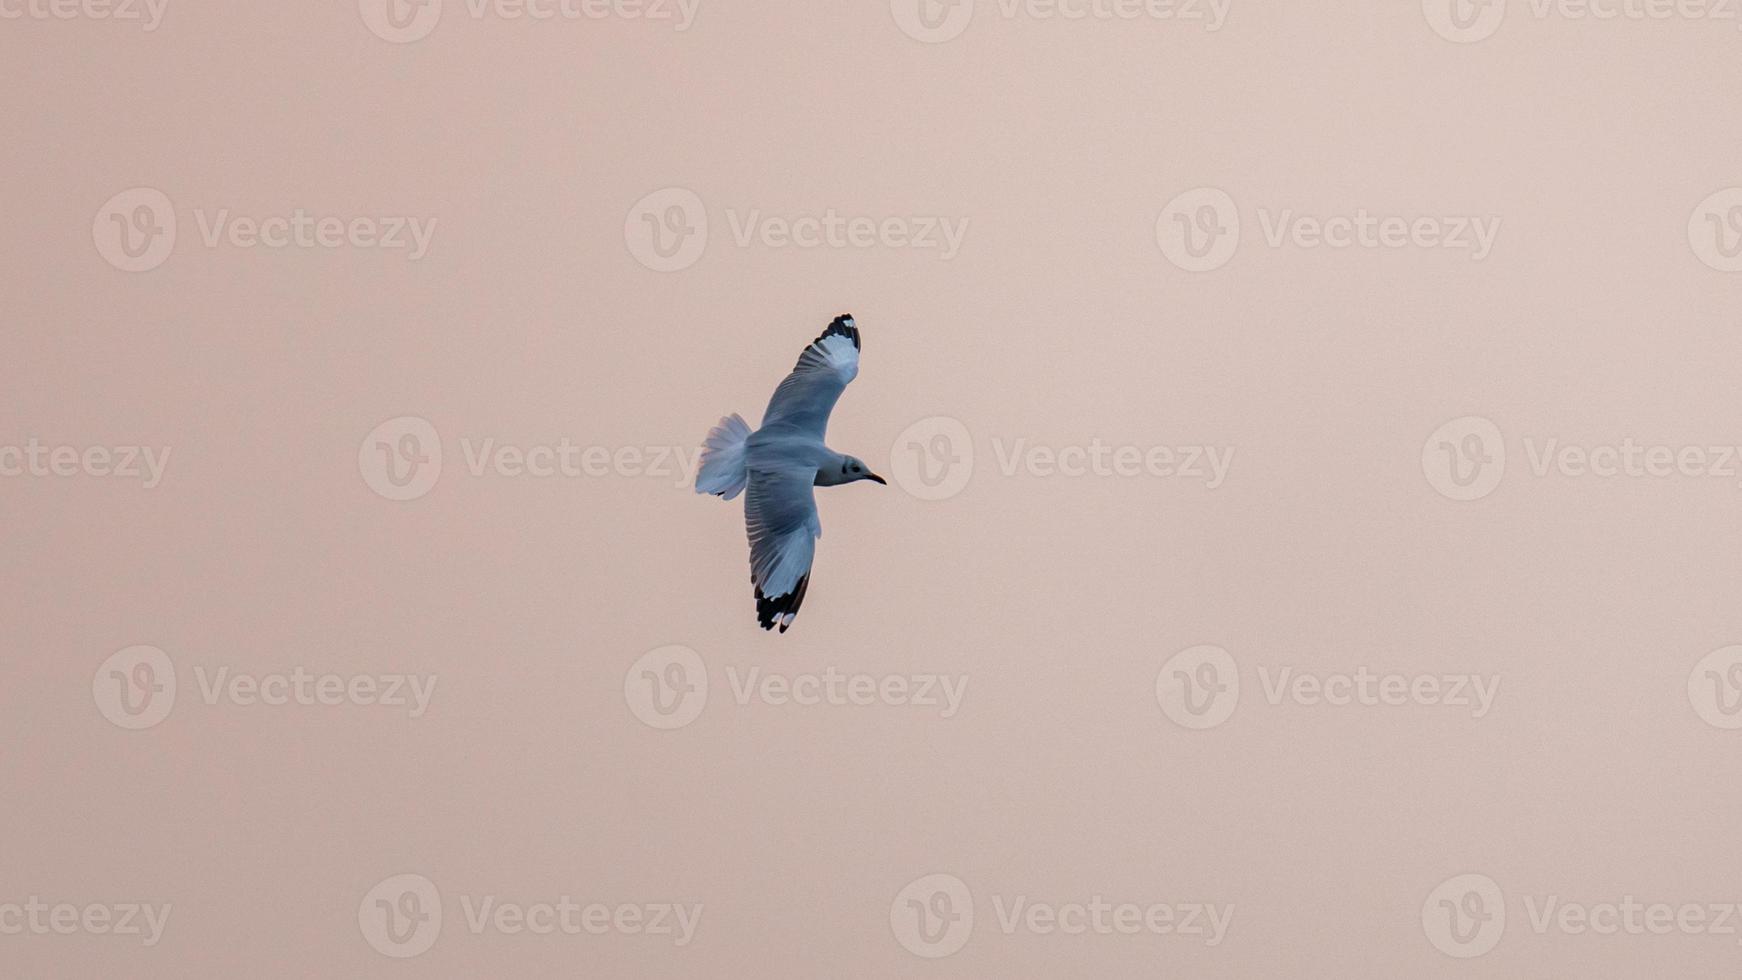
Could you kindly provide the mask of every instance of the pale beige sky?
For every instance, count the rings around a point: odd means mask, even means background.
[[[0,492],[8,575],[1,665],[0,975],[41,977],[628,976],[1734,977],[1739,954],[1732,770],[1742,726],[1738,288],[1742,271],[1742,122],[1735,110],[1740,21],[1724,5],[1564,4],[872,0],[814,6],[703,0],[345,0],[322,4],[0,0],[6,174]],[[828,437],[891,478],[817,492],[824,531],[803,613],[783,637],[756,629],[741,509],[687,488],[702,435],[730,411],[754,422],[804,344],[845,311],[864,331],[863,363]]]

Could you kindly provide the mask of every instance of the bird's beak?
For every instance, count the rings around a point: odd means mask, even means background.
[[[887,485],[887,481],[882,477],[874,473],[869,473],[866,478],[879,484],[880,485]]]

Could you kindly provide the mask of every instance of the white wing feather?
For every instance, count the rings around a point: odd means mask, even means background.
[[[820,442],[824,437],[829,416],[841,393],[858,374],[860,346],[859,332],[852,318],[844,316],[837,318],[801,355],[794,369],[777,387],[763,418],[763,427],[786,426],[813,435]]]

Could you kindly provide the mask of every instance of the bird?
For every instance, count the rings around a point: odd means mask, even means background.
[[[816,339],[804,349],[791,373],[778,385],[764,413],[761,427],[754,432],[737,413],[722,418],[707,434],[699,460],[695,489],[698,494],[710,494],[728,501],[745,492],[745,513],[758,625],[764,630],[788,631],[806,596],[817,542],[822,532],[813,489],[864,481],[887,485],[862,459],[827,448],[824,441],[829,416],[844,389],[858,374],[862,335],[852,314],[836,316]]]

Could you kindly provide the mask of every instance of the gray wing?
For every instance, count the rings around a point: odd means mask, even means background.
[[[819,441],[824,437],[829,416],[843,389],[857,376],[860,350],[860,334],[852,316],[843,315],[836,318],[818,338],[803,351],[794,369],[777,387],[763,418],[763,426],[785,424],[815,436]]]
[[[814,468],[796,465],[773,470],[761,469],[751,471],[746,499],[746,521],[751,552],[750,559],[759,623],[763,629],[772,629],[778,622],[780,632],[785,632],[802,604],[815,552],[815,542],[821,531],[813,494]]]

